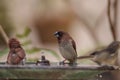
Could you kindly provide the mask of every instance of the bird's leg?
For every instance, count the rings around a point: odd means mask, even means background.
[[[67,64],[69,63],[65,63],[66,59],[64,60],[60,62],[59,61],[59,65],[62,65]]]
[[[69,64],[69,66],[76,66],[77,65],[76,61],[71,61],[67,64]]]
[[[20,64],[25,65],[25,62],[23,61],[20,62],[22,63]]]

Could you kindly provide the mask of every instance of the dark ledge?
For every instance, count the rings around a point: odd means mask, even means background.
[[[51,63],[51,65],[50,66],[36,65],[35,63],[29,62],[28,62],[24,65],[8,65],[3,62],[1,62],[0,65],[0,69],[58,69],[63,70],[61,69],[66,70],[115,70],[115,68],[111,66],[105,66],[91,65],[79,65],[73,66],[63,65],[59,65],[56,63]]]

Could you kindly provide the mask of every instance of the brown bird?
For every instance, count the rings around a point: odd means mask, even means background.
[[[11,38],[9,41],[9,49],[10,49],[7,59],[7,64],[14,65],[23,64],[26,62],[24,62],[26,55],[24,50],[21,46],[20,42],[16,39],[15,38]]]
[[[57,38],[59,46],[59,49],[61,54],[65,59],[62,63],[64,64],[66,60],[68,60],[70,65],[74,65],[76,63],[77,55],[76,46],[75,42],[72,38],[67,32],[61,31],[56,31],[58,32],[54,32],[56,33],[54,34]]]
[[[81,59],[84,58],[82,59],[87,58],[91,58],[91,60],[95,62],[99,65],[106,66],[118,66],[117,63],[118,55],[118,51],[120,47],[120,42],[118,41],[113,41],[112,43],[105,48],[101,50],[97,51],[96,51],[92,53],[88,56],[81,56],[77,59]]]

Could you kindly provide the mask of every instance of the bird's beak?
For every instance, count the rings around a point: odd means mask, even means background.
[[[55,37],[59,38],[57,37],[59,37],[58,32],[56,32],[54,33]]]

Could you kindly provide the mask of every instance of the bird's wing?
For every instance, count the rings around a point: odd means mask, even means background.
[[[70,39],[69,41],[70,43],[73,47],[76,52],[76,45],[74,41]]]
[[[75,41],[70,39],[69,43],[70,41],[70,43],[73,47],[76,53],[77,56],[76,46],[75,42],[73,42]]]
[[[25,56],[25,52],[21,47],[20,49],[15,52],[17,53],[18,57],[22,59],[25,58],[26,54]]]

